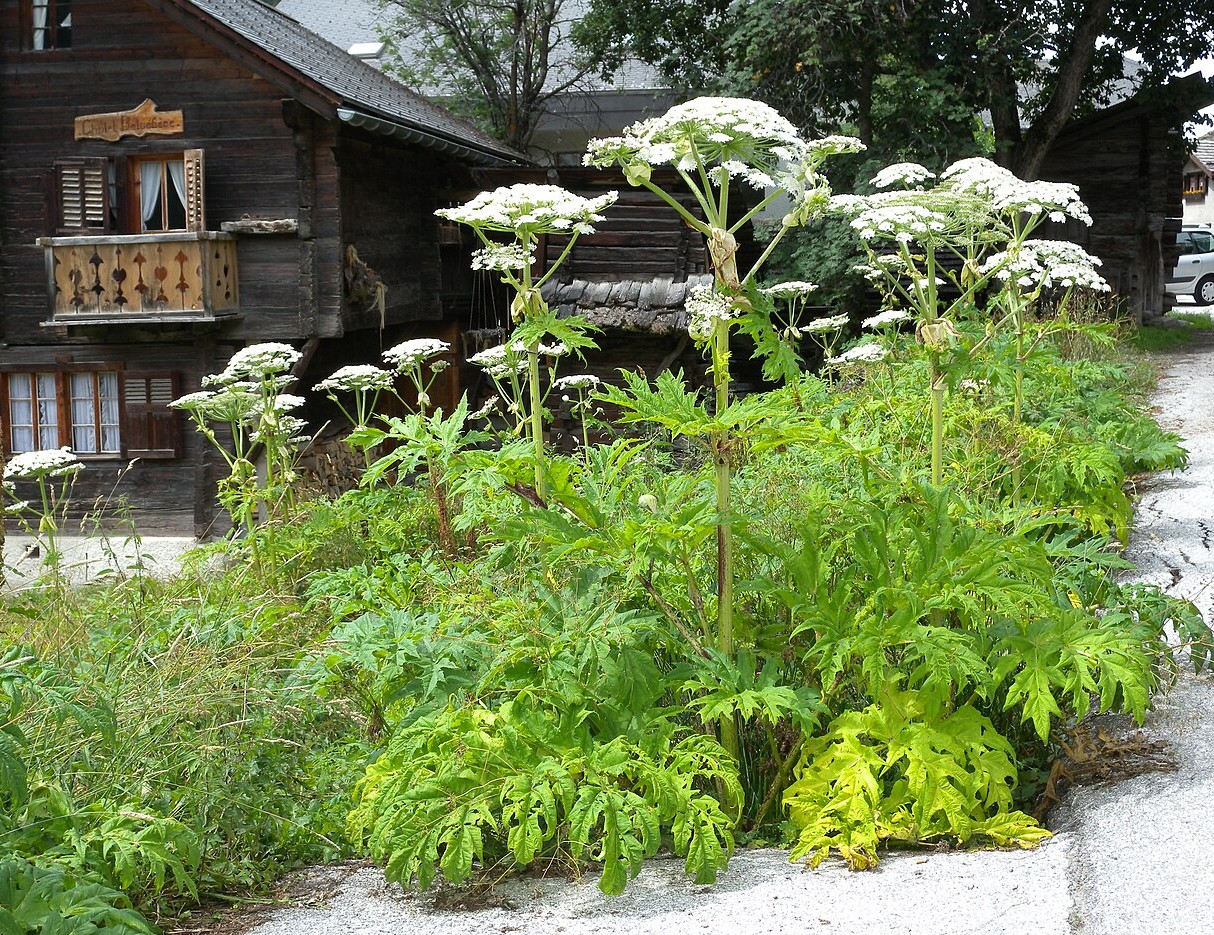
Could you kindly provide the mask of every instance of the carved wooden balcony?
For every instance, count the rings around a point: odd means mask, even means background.
[[[51,316],[46,325],[209,321],[238,314],[239,302],[235,238],[230,234],[206,231],[103,236],[99,235],[43,238],[37,242],[45,248]]]

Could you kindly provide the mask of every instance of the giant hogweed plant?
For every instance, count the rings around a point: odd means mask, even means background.
[[[584,198],[553,185],[516,184],[481,194],[464,205],[437,211],[438,216],[470,227],[483,245],[473,256],[473,268],[495,271],[514,294],[511,303],[512,318],[517,326],[506,345],[478,356],[473,362],[486,367],[494,380],[508,379],[515,392],[510,402],[526,428],[533,450],[536,495],[544,497],[543,465],[545,461],[543,393],[539,361],[595,346],[588,334],[592,329],[583,318],[558,318],[541,295],[542,286],[555,274],[582,234],[593,232],[593,224],[602,219],[601,212],[616,201],[617,193],[609,192],[595,198]],[[536,257],[542,241],[549,235],[567,238],[561,254],[551,263]],[[525,362],[525,370],[513,363],[520,358]],[[551,339],[556,343],[544,346],[543,340]],[[518,385],[521,374],[525,385]]]
[[[715,279],[713,290],[700,290],[688,299],[688,334],[707,349],[711,362],[719,430],[708,436],[715,473],[718,534],[716,647],[727,655],[733,652],[734,579],[730,484],[736,441],[729,429],[730,330],[755,308],[746,292],[753,289],[755,277],[787,231],[804,224],[827,207],[830,188],[818,170],[829,156],[862,149],[858,140],[841,136],[806,142],[794,126],[766,104],[745,99],[705,97],[672,107],[666,114],[628,127],[621,136],[591,140],[585,162],[600,167],[619,166],[629,184],[646,188],[670,205],[690,227],[704,236]],[[760,213],[783,198],[791,203],[778,230],[749,270],[739,271],[737,233]],[[693,196],[700,214],[694,212],[654,180],[654,169],[670,165]],[[733,185],[742,185],[765,193],[752,208],[731,213],[730,196]],[[736,756],[738,749],[735,727],[728,719],[720,725],[726,745]],[[751,315],[750,330],[764,335],[773,330],[769,322],[756,323]],[[627,406],[625,398],[616,397],[616,405]]]
[[[931,430],[931,482],[943,484],[943,403],[946,390],[946,363],[958,355],[958,320],[975,308],[993,282],[1004,286],[992,303],[1005,314],[991,318],[992,327],[1007,326],[1016,334],[1017,368],[1023,363],[1027,307],[1048,285],[1108,289],[1093,269],[1093,259],[1074,244],[1060,247],[1038,259],[1028,237],[1045,222],[1071,219],[1090,225],[1092,221],[1073,184],[1025,181],[985,158],[961,159],[943,171],[936,186],[924,187],[935,175],[913,162],[889,166],[872,179],[873,187],[884,190],[868,196],[840,195],[832,199],[832,210],[849,217],[870,258],[865,274],[885,292],[888,305],[910,310],[929,363]],[[964,354],[973,355],[991,338],[991,330]],[[1020,410],[1021,381],[1017,378],[1016,413]]]
[[[881,842],[947,838],[1028,844],[1042,832],[1012,805],[1018,765],[1011,744],[1045,743],[1059,723],[1081,717],[1093,692],[1103,707],[1140,714],[1157,679],[1161,621],[1179,610],[1113,589],[1099,547],[1068,546],[1066,515],[1027,523],[1031,509],[969,503],[957,489],[914,485],[924,432],[889,432],[881,418],[914,430],[939,380],[924,388],[907,380],[928,368],[923,360],[881,371],[888,398],[868,407],[863,383],[800,378],[784,390],[728,399],[728,329],[741,326],[786,347],[802,324],[793,308],[773,327],[729,247],[728,186],[712,184],[738,168],[704,162],[694,135],[678,122],[657,123],[632,138],[663,130],[689,141],[683,155],[663,136],[650,157],[672,161],[714,211],[718,286],[692,296],[689,324],[712,358],[718,405],[708,407],[672,373],[651,383],[633,374],[601,394],[627,421],[663,430],[648,438],[587,447],[576,460],[550,456],[531,437],[507,439],[498,451],[469,451],[449,464],[454,491],[478,503],[459,518],[489,530],[476,574],[455,563],[444,571],[452,587],[426,591],[443,609],[434,621],[378,621],[374,613],[351,624],[359,650],[335,654],[331,666],[362,685],[387,737],[385,754],[366,771],[349,828],[402,882],[466,878],[479,865],[517,865],[566,855],[603,864],[602,888],[616,893],[667,832],[695,874],[708,879],[723,862],[739,818],[761,826],[782,803],[791,809],[800,837],[796,854],[816,859],[832,850],[869,867]],[[557,334],[529,289],[517,290],[520,331],[482,362],[514,405],[519,436],[534,426],[532,343]],[[973,223],[968,286],[997,275],[975,264],[1010,235]],[[701,446],[711,468],[700,470],[660,451],[668,435]],[[733,635],[732,532],[748,578],[741,590],[740,640]],[[833,367],[863,366],[886,354],[884,345],[869,344],[831,357]],[[798,210],[816,211],[826,195],[801,164]],[[759,124],[739,120],[704,145],[719,154]],[[888,309],[866,324],[874,330],[892,330],[908,312]],[[630,158],[624,137],[597,154],[606,162]],[[784,466],[797,457],[818,458],[810,480]],[[711,577],[710,540],[717,538],[716,595],[698,585]],[[652,182],[643,160],[630,165],[636,184]],[[789,536],[763,537],[777,513]],[[552,588],[580,571],[589,576],[574,588]],[[1081,471],[1073,486],[1082,496],[1095,481]],[[687,733],[695,719],[722,738]],[[768,502],[787,488],[789,514]],[[749,493],[731,509],[729,485]],[[810,530],[797,520],[820,515],[824,525]],[[519,494],[503,500],[476,488]],[[937,337],[950,327],[936,312]],[[862,411],[878,424],[857,426]]]
[[[237,527],[252,535],[261,516],[271,520],[289,515],[295,499],[294,486],[298,478],[296,469],[305,423],[291,413],[303,405],[304,398],[284,392],[297,380],[290,371],[303,355],[287,344],[264,343],[247,346],[232,356],[222,372],[202,378],[205,389],[185,395],[169,405],[188,414],[196,428],[222,457],[230,473],[219,482],[219,499]]]

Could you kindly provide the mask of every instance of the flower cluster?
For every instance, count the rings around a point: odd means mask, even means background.
[[[512,347],[504,344],[494,346],[480,352],[467,360],[472,363],[484,369],[492,379],[499,380],[526,371],[528,365],[526,359],[521,355],[526,352],[516,342]]]
[[[584,198],[557,186],[542,184],[516,184],[480,194],[471,201],[460,207],[439,210],[434,212],[440,217],[468,225],[483,231],[510,233],[526,232],[531,235],[593,232],[593,224],[602,220],[602,211],[616,201],[619,193],[612,191],[595,198]]]
[[[391,386],[393,381],[393,374],[372,365],[349,365],[340,368],[328,377],[315,385],[314,390],[331,394],[338,391],[351,392],[371,392],[385,389]]]
[[[471,269],[504,272],[522,270],[533,264],[535,260],[535,252],[534,243],[529,250],[519,243],[503,244],[496,243],[477,250],[472,254]]]
[[[699,342],[706,342],[712,338],[717,323],[735,318],[740,315],[740,311],[733,306],[728,297],[717,292],[708,286],[700,286],[691,290],[686,299],[687,330],[690,337]]]
[[[984,273],[993,273],[996,278],[1006,282],[1012,282],[1026,292],[1052,288],[1084,288],[1096,291],[1110,291],[1110,286],[1095,269],[1102,264],[1100,259],[1088,253],[1079,245],[1066,241],[1044,240],[1027,240],[1013,253],[1002,252],[990,256],[980,269]]]
[[[39,450],[14,454],[4,467],[3,476],[4,481],[34,480],[71,475],[81,470],[83,466],[75,454],[67,446],[59,449]]]
[[[952,164],[941,174],[942,186],[956,191],[969,193],[988,202],[994,211],[1004,215],[1027,214],[1035,216],[1047,215],[1051,221],[1060,222],[1073,218],[1091,226],[1092,220],[1078,193],[1077,187],[1073,184],[1022,180],[1006,169],[985,158],[975,157]]]
[[[761,292],[774,298],[781,298],[792,299],[803,298],[819,288],[817,284],[804,281],[787,281],[760,289]]]
[[[589,390],[598,387],[601,383],[600,377],[592,374],[573,374],[556,379],[552,385],[552,389],[557,392],[563,392],[571,390]]]
[[[834,357],[828,357],[825,362],[826,365],[840,368],[844,368],[882,361],[887,355],[889,351],[880,344],[870,343],[855,346]]]
[[[809,333],[827,333],[839,330],[847,326],[850,318],[845,314],[813,319],[800,327],[801,331]]]
[[[861,328],[872,330],[878,330],[909,319],[911,313],[902,309],[889,309],[864,320]]]
[[[908,243],[936,239],[946,235],[955,227],[955,217],[933,192],[909,192],[895,191],[866,196],[837,196],[831,200],[831,208],[840,213],[854,215],[850,223],[862,239],[869,241],[879,239]]]
[[[249,378],[257,380],[288,372],[302,357],[301,353],[286,344],[268,342],[249,346],[237,351],[230,359],[221,373],[208,378],[205,382],[212,385],[224,385]]]
[[[603,167],[619,164],[624,167],[672,165],[684,172],[696,171],[697,158],[702,166],[713,167],[712,180],[719,186],[726,178],[739,178],[754,188],[761,189],[775,184],[772,174],[781,163],[801,163],[807,155],[806,144],[795,127],[767,104],[742,98],[702,97],[673,107],[664,115],[646,120],[627,128],[622,136],[591,140],[584,160],[587,165]]]
[[[935,177],[933,173],[917,163],[897,163],[884,168],[875,176],[871,180],[870,184],[876,189],[885,189],[897,186],[903,188],[920,188],[926,181]]]
[[[450,349],[450,344],[441,340],[432,338],[418,338],[403,342],[383,352],[382,356],[386,363],[394,366],[398,372],[412,369],[428,359],[447,353]]]

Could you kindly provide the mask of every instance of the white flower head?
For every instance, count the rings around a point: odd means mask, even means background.
[[[351,392],[364,392],[381,390],[391,386],[394,377],[392,373],[372,365],[348,365],[337,370],[332,375],[314,386],[314,390],[331,394],[338,391]]]
[[[386,363],[393,365],[398,372],[409,370],[429,359],[447,353],[450,349],[450,344],[442,340],[431,338],[419,338],[403,342],[385,351],[381,355]]]
[[[469,414],[469,419],[481,419],[486,418],[494,411],[501,401],[497,395],[493,395],[477,410]]]
[[[205,406],[217,394],[213,391],[203,390],[187,394],[167,404],[169,408],[187,411],[195,411]]]
[[[957,161],[941,173],[941,187],[970,194],[988,202],[992,210],[1006,216],[1021,214],[1046,215],[1052,220],[1059,222],[1071,217],[1091,226],[1092,220],[1074,184],[1022,180],[1009,170],[981,157]]]
[[[734,177],[759,190],[776,184],[773,176],[784,166],[801,164],[811,155],[808,146],[795,127],[767,104],[743,98],[702,97],[671,107],[666,114],[634,124],[617,137],[590,140],[585,164],[602,167],[620,164],[631,179],[635,175],[645,178],[648,168],[669,164],[683,171],[694,171],[697,157],[717,186]]]
[[[775,298],[785,298],[789,299],[804,298],[819,288],[815,283],[803,281],[787,281],[760,289],[761,292]]]
[[[527,367],[527,362],[514,347],[503,344],[491,347],[480,352],[467,360],[472,363],[482,368],[494,379],[502,379],[523,372]]]
[[[552,389],[557,392],[572,390],[582,391],[597,388],[601,383],[600,378],[593,374],[573,374],[557,378],[552,385]]]
[[[83,465],[69,447],[39,450],[14,454],[5,465],[3,476],[4,481],[34,480],[71,475],[81,470]]]
[[[535,244],[529,250],[524,248],[522,244],[516,242],[508,244],[496,244],[478,249],[472,254],[471,267],[475,270],[485,270],[505,272],[525,269],[535,262]]]
[[[483,230],[527,235],[586,233],[593,232],[593,224],[603,219],[601,212],[617,200],[619,194],[613,191],[594,198],[584,198],[555,185],[521,183],[481,193],[463,206],[435,211],[438,216]]]
[[[717,292],[711,286],[697,286],[689,292],[685,304],[688,334],[696,341],[703,342],[710,340],[718,322],[731,320],[739,316],[741,312],[733,306],[728,297]]]
[[[872,330],[879,330],[906,320],[910,318],[910,313],[902,309],[888,309],[862,321],[862,328]]]
[[[880,344],[870,343],[855,346],[834,357],[829,357],[825,360],[826,365],[842,369],[882,361],[888,354],[888,350]]]
[[[248,346],[236,352],[229,360],[223,372],[215,376],[212,380],[203,382],[225,384],[251,378],[255,381],[287,373],[302,357],[301,353],[288,345],[280,343],[268,342]]]
[[[980,268],[981,272],[1004,282],[1014,283],[1026,292],[1042,289],[1075,287],[1104,292],[1110,291],[1109,285],[1096,270],[1102,263],[1099,258],[1088,253],[1078,245],[1067,241],[1045,240],[1026,240],[1013,254],[1006,251],[991,255]]]
[[[832,316],[813,319],[800,326],[800,330],[809,333],[827,333],[837,331],[847,326],[850,318],[845,314]]]
[[[871,180],[871,184],[877,189],[885,189],[897,186],[903,188],[920,188],[928,179],[932,179],[936,176],[920,164],[910,162],[893,164],[881,170]]]

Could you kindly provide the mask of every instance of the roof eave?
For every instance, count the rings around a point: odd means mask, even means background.
[[[477,145],[470,141],[458,141],[434,132],[347,107],[338,107],[336,112],[339,120],[348,125],[452,155],[478,166],[495,167],[508,167],[532,164],[526,156],[504,147],[499,150]]]

